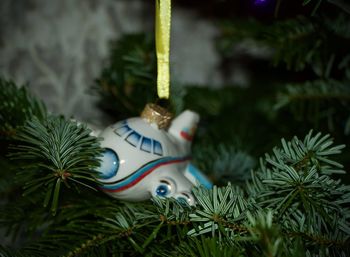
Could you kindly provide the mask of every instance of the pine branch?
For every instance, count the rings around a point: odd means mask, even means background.
[[[273,54],[271,60],[272,64],[276,66],[281,64],[285,64],[287,69],[297,71],[305,70],[311,68],[318,77],[325,78],[330,78],[336,71],[335,67],[340,67],[348,54],[347,50],[349,43],[349,17],[341,14],[334,17],[325,14],[319,17],[315,17],[311,18],[303,16],[299,16],[295,18],[281,21],[277,21],[267,26],[255,20],[250,20],[242,22],[236,21],[228,22],[222,25],[222,35],[218,47],[225,58],[238,53],[235,51],[237,44],[251,40],[256,43],[256,47],[263,49],[270,49]]]
[[[44,119],[46,115],[46,110],[44,104],[40,101],[36,99],[27,92],[27,88],[23,86],[21,87],[17,87],[14,82],[0,78],[0,137],[11,138],[16,134],[17,129],[21,126],[25,124],[25,122],[35,116],[40,120]]]
[[[197,167],[211,175],[216,184],[226,184],[229,182],[236,184],[242,183],[250,178],[250,171],[254,168],[255,164],[255,160],[249,155],[245,152],[239,150],[235,147],[231,145],[223,144],[218,145],[211,145],[207,147],[197,147],[194,152],[194,161]]]
[[[302,141],[295,137],[291,142],[282,141],[282,148],[275,148],[272,156],[266,154],[265,161],[261,161],[261,167],[259,171],[253,174],[252,184],[248,187],[258,204],[263,208],[269,207],[277,213],[276,217],[283,229],[290,232],[293,231],[299,233],[314,233],[314,236],[308,237],[311,245],[329,242],[331,248],[335,247],[337,251],[344,251],[344,243],[348,240],[350,233],[350,224],[346,217],[350,215],[350,210],[341,199],[345,196],[349,194],[349,187],[341,184],[340,180],[334,180],[328,175],[341,172],[342,165],[332,160],[328,156],[339,154],[344,145],[332,146],[333,140],[327,135],[322,137],[320,133],[313,135],[311,131]],[[335,238],[332,239],[328,237],[329,231],[334,231]],[[321,242],[318,238],[322,238]]]
[[[144,242],[152,242],[153,235],[148,235],[149,231],[156,228],[155,224],[159,224],[159,215],[156,220],[145,219],[146,216],[150,217],[151,211],[153,216],[155,210],[152,204],[146,203],[145,205],[122,202],[108,198],[104,195],[92,195],[85,195],[85,199],[76,199],[67,203],[61,207],[61,210],[47,229],[47,233],[37,240],[25,246],[22,251],[28,254],[35,254],[40,253],[46,256],[88,256],[101,251],[105,251],[109,254],[113,253],[112,249],[115,248],[114,254],[124,252],[129,256],[135,256],[135,252],[141,253],[145,253],[148,245]]]
[[[343,10],[350,14],[350,5],[343,0],[329,0],[327,1],[337,6]]]
[[[18,251],[11,248],[2,246],[0,244],[0,256],[3,257],[36,257],[33,255],[27,255],[23,254]]]
[[[31,194],[43,190],[46,192],[44,202],[44,206],[48,206],[51,201],[51,212],[56,213],[62,183],[68,187],[73,186],[76,188],[81,185],[91,188],[98,183],[95,178],[97,174],[94,170],[100,164],[97,158],[102,151],[96,138],[89,135],[91,131],[84,126],[71,121],[67,121],[60,117],[49,117],[45,120],[41,121],[35,117],[31,121],[27,122],[14,138],[21,143],[11,149],[14,151],[11,157],[24,163],[22,170],[17,177],[24,182],[24,195]]]
[[[153,102],[156,98],[156,89],[155,85],[156,71],[156,59],[154,49],[154,42],[152,37],[144,34],[131,34],[123,36],[120,40],[114,42],[111,46],[111,51],[109,64],[102,72],[100,76],[96,81],[96,85],[93,90],[101,96],[100,106],[105,110],[113,115],[115,119],[121,119],[134,116],[139,114],[147,102]]]
[[[344,39],[350,39],[350,30],[349,26],[350,22],[350,18],[349,15],[346,15],[341,13],[335,18],[325,16],[324,19],[324,25],[326,26],[327,30],[331,32],[335,35],[334,36],[338,37],[337,39],[343,38]]]
[[[0,165],[1,169],[0,176],[0,198],[10,195],[16,191],[18,187],[18,186],[14,180],[14,176],[13,175],[16,171],[16,166],[7,159],[5,158],[0,157]]]
[[[322,41],[320,38],[320,33],[316,29],[312,21],[305,17],[297,17],[299,18],[276,22],[269,26],[267,26],[255,20],[250,20],[243,23],[237,21],[223,26],[223,33],[219,48],[225,57],[233,53],[237,43],[242,42],[242,39],[253,39],[259,46],[271,49],[274,51],[272,63],[275,65],[284,62],[288,69],[301,70],[305,68],[306,64],[315,64],[320,62],[320,49],[322,45]]]
[[[212,190],[201,188],[194,189],[193,193],[198,203],[195,213],[189,215],[192,223],[197,222],[200,223],[187,233],[190,236],[200,235],[210,233],[214,236],[218,233],[217,237],[228,236],[222,226],[223,224],[227,225],[227,223],[236,223],[243,219],[243,216],[248,206],[248,202],[243,196],[243,192],[238,187],[234,187],[229,184],[225,187],[221,188],[214,186]]]
[[[200,239],[195,238],[191,238],[188,242],[182,242],[173,253],[173,256],[194,257],[239,257],[243,256],[243,249],[235,245],[234,246],[225,244],[226,243],[220,243],[217,238],[213,237],[214,238],[207,238],[201,235]]]
[[[282,242],[282,238],[278,228],[273,223],[273,214],[271,210],[268,210],[266,213],[260,212],[254,217],[248,211],[247,215],[249,223],[248,227],[251,235],[254,241],[258,241],[262,252],[262,255],[268,257],[279,256],[278,253],[280,249],[280,245]]]
[[[346,84],[348,84],[343,82],[332,80],[317,80],[315,81],[307,81],[301,84],[289,84],[286,86],[284,91],[279,93],[278,97],[278,101],[275,106],[276,109],[278,109],[293,102],[304,101],[314,101],[312,102],[321,101],[332,101],[330,100],[339,101],[343,101],[350,102],[350,91]]]
[[[297,170],[297,172],[305,174],[307,169],[310,173],[314,166],[321,175],[325,174],[329,175],[337,173],[346,173],[342,170],[343,165],[332,160],[329,156],[340,154],[345,145],[341,145],[333,146],[334,141],[329,134],[322,136],[321,132],[313,136],[313,131],[311,130],[302,142],[296,137],[293,138],[291,142],[287,142],[283,139],[281,140],[283,149],[277,148],[273,150],[275,156],[270,157],[266,154],[266,161],[277,168],[284,167],[277,164],[288,165]]]
[[[232,249],[237,249],[237,256],[300,256],[305,253],[311,253],[305,256],[313,256],[314,248],[319,248],[319,255],[327,253],[334,257],[346,253],[350,233],[349,224],[350,211],[347,206],[350,194],[349,187],[328,177],[341,166],[329,157],[340,152],[343,146],[333,146],[331,137],[318,134],[314,135],[310,132],[303,141],[295,138],[290,142],[282,141],[282,148],[275,148],[272,155],[267,155],[260,168],[252,177],[252,182],[248,183],[248,194],[238,187],[229,184],[225,187],[214,187],[211,191],[200,187],[193,190],[197,204],[194,208],[171,199],[154,198],[152,203],[127,203],[88,191],[84,199],[74,198],[64,204],[53,220],[49,223],[45,233],[36,241],[23,248],[23,253],[36,255],[41,254],[48,256],[98,256],[102,252],[107,255],[124,253],[129,256],[165,256],[170,254],[181,256],[205,256],[204,251],[211,256],[219,256],[232,253]],[[274,213],[264,210],[269,207]]]
[[[303,70],[307,65],[318,65],[322,62],[320,54],[322,51],[323,41],[320,32],[312,21],[304,17],[299,17],[296,19],[288,20],[283,22],[279,22],[273,25],[270,29],[265,31],[264,39],[263,37],[262,42],[271,46],[272,46],[275,52],[274,55],[273,64],[276,65],[282,62],[286,63],[287,69],[293,69],[297,71]],[[276,40],[276,35],[282,35]],[[298,44],[298,48],[294,46]]]
[[[343,0],[328,0],[326,1],[340,8],[344,11],[350,14],[350,5]],[[316,4],[313,11],[313,14],[315,14],[317,10],[320,6],[323,0],[315,0]],[[304,0],[303,5],[306,5],[312,3],[310,2],[314,2],[311,0]]]
[[[317,0],[315,1],[316,3],[312,12],[312,15],[316,15],[315,14],[319,8],[321,4],[323,1],[324,0]],[[311,3],[312,2],[314,1],[310,0],[304,0],[303,3],[303,5],[307,5]]]
[[[288,84],[277,93],[277,99],[274,106],[275,110],[284,115],[286,111],[291,112],[296,120],[308,121],[315,126],[319,126],[322,124],[331,131],[334,131],[340,128],[340,124],[347,118],[346,110],[349,110],[350,104],[350,91],[348,85],[349,82],[344,82],[332,80],[316,80],[314,81],[308,81],[301,83]],[[346,132],[346,125],[341,131]]]
[[[50,256],[66,256],[64,255],[82,256],[95,248],[104,248],[102,242],[111,236],[111,232],[108,230],[103,231],[99,230],[100,226],[97,222],[96,217],[94,211],[99,211],[104,207],[106,202],[111,203],[111,202],[103,198],[88,194],[84,194],[84,198],[76,199],[72,201],[65,202],[65,204],[61,206],[61,211],[53,218],[51,215],[51,220],[46,224],[45,233],[41,233],[41,237],[26,243],[21,252],[29,255]],[[98,224],[97,229],[94,225]]]
[[[19,197],[16,199],[10,199],[8,203],[2,203],[0,206],[1,210],[0,215],[0,226],[4,231],[6,236],[12,239],[12,242],[21,242],[25,238],[30,238],[32,239],[37,237],[39,233],[38,232],[43,230],[43,224],[47,225],[51,224],[50,216],[45,209],[41,208],[37,208],[37,203],[33,196],[29,201],[27,198]]]
[[[180,203],[174,199],[153,198],[152,200],[154,204],[157,209],[157,213],[154,214],[150,216],[144,217],[142,218],[151,218],[155,219],[159,218],[161,222],[163,222],[170,225],[185,225],[190,224],[189,214],[191,213],[191,207],[188,205],[184,205]]]

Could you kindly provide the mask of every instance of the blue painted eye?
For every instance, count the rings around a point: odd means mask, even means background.
[[[119,158],[116,152],[113,150],[109,148],[105,148],[105,151],[100,159],[101,161],[100,166],[97,170],[99,173],[99,178],[104,179],[109,179],[113,177],[117,174],[119,167]]]
[[[156,188],[156,195],[159,196],[163,197],[168,195],[171,191],[171,187],[170,185],[162,184],[160,185]]]
[[[176,198],[178,199],[176,199],[179,203],[183,205],[187,205],[188,203],[188,199],[182,196],[178,197]]]
[[[193,205],[194,204],[194,200],[192,196],[191,198],[191,195],[185,192],[182,193],[176,197],[176,200],[181,204],[185,206],[189,205]]]

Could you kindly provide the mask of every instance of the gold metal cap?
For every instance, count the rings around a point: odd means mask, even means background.
[[[157,124],[158,128],[161,129],[168,128],[170,124],[173,117],[173,115],[168,111],[164,108],[158,105],[152,103],[148,103],[145,107],[141,114],[141,117],[146,120],[149,124],[153,123]]]

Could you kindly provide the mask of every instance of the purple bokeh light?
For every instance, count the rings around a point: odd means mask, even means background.
[[[254,4],[257,5],[263,5],[267,3],[269,1],[267,0],[254,0]]]

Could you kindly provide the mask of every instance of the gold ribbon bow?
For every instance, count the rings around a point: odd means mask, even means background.
[[[156,42],[157,64],[157,73],[158,71],[157,80],[157,91],[159,98],[169,98],[170,78],[169,60],[170,44],[170,38],[171,16],[171,0],[156,0]]]

